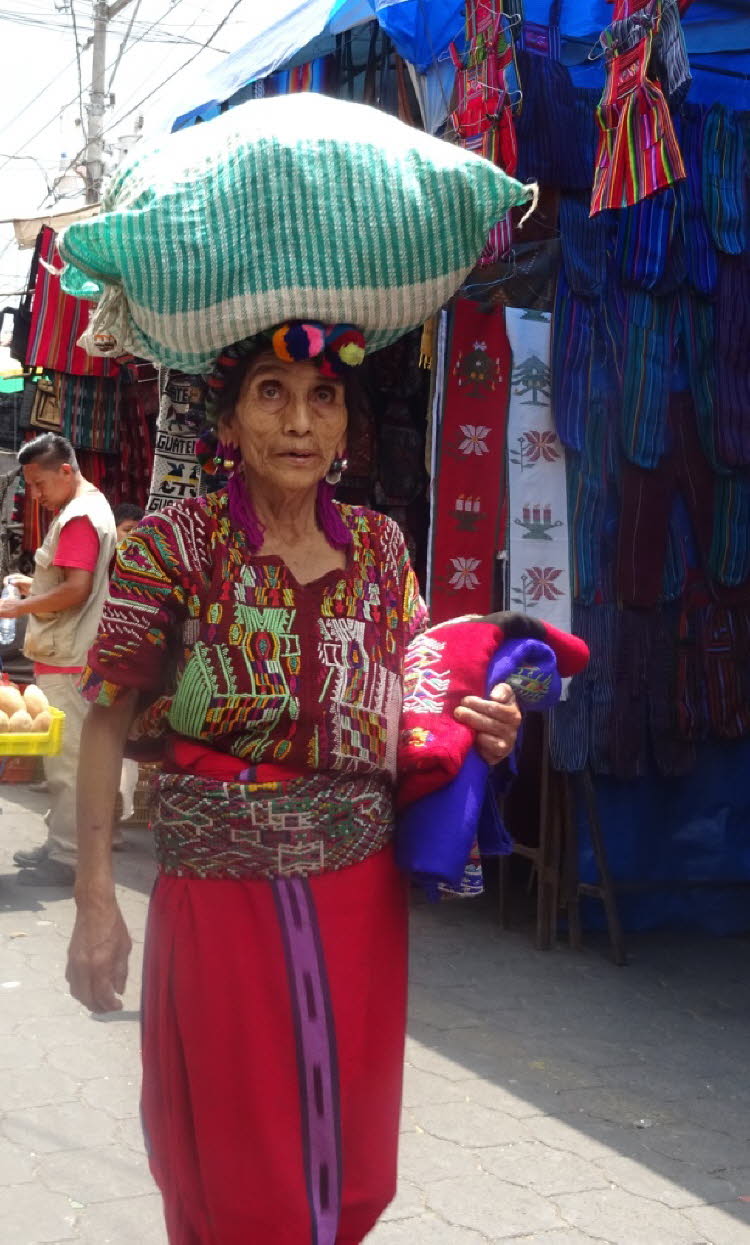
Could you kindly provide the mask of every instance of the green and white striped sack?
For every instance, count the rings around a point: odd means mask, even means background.
[[[523,186],[488,161],[417,130],[376,109],[315,94],[299,94],[249,102],[212,121],[168,136],[154,145],[140,146],[111,182],[99,216],[67,227],[58,246],[66,265],[61,284],[69,294],[99,301],[81,343],[91,354],[131,354],[189,372],[206,372],[222,348],[291,318],[351,323],[362,329],[370,352],[389,344],[436,312],[455,292],[480,255],[489,229],[513,207],[534,199],[535,187]]]

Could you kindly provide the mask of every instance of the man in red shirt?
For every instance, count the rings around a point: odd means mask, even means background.
[[[102,493],[82,477],[72,445],[62,437],[48,432],[23,446],[18,455],[28,494],[54,515],[44,544],[36,551],[34,577],[13,576],[23,599],[0,601],[0,617],[28,616],[24,653],[34,661],[35,680],[53,705],[66,713],[63,748],[59,756],[45,758],[45,773],[51,798],[47,840],[37,848],[16,853],[13,860],[24,869],[18,878],[23,884],[72,885],[75,879],[76,847],[76,785],[81,731],[87,707],[76,686],[95,636],[108,588],[109,568],[115,545],[115,526],[112,511]]]

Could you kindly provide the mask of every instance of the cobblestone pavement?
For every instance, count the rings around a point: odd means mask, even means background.
[[[631,966],[616,970],[597,945],[576,956],[564,948],[547,955],[535,953],[525,933],[502,933],[487,905],[416,906],[413,923],[413,969],[399,1196],[367,1245],[472,1245],[511,1240],[547,1245],[587,1245],[590,1241],[634,1245],[750,1245],[750,1055],[748,941],[658,935],[633,940]],[[10,861],[13,849],[40,841],[42,798],[21,787],[5,787],[0,818],[0,1245],[75,1242],[90,1245],[165,1245],[160,1209],[144,1160],[137,1113],[139,954],[152,870],[147,834],[130,831],[130,850],[116,859],[123,906],[137,945],[124,1012],[93,1020],[68,997],[63,977],[64,955],[73,915],[69,893],[18,887]]]

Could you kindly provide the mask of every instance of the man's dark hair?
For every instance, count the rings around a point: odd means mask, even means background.
[[[145,512],[143,508],[133,503],[125,502],[114,507],[113,514],[116,527],[124,522],[132,520],[138,522],[144,517]]]
[[[22,446],[17,455],[18,464],[22,467],[26,466],[33,462],[38,462],[42,468],[53,469],[68,464],[75,472],[79,471],[79,466],[75,451],[68,439],[58,434],[46,432]]]

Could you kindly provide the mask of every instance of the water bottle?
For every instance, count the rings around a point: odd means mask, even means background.
[[[14,641],[16,632],[16,618],[4,617],[0,619],[0,645],[9,645]],[[6,583],[0,595],[0,600],[4,600],[9,599],[16,600],[20,599],[20,593],[17,587],[12,583]]]

